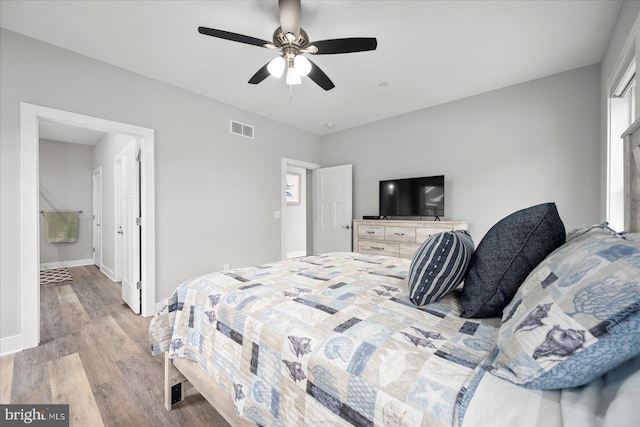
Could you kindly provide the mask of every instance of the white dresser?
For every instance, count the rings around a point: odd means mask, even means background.
[[[459,230],[467,230],[469,225],[465,222],[443,221],[414,221],[392,220],[353,220],[353,251],[359,253],[385,255],[411,259],[421,244],[431,235],[446,231]]]

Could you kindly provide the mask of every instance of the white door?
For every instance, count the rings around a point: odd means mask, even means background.
[[[93,215],[92,225],[93,235],[93,255],[94,265],[98,266],[101,270],[102,266],[102,229],[101,225],[102,219],[102,168],[99,168],[93,171],[92,195],[93,199],[92,205]]]
[[[351,251],[352,236],[351,232],[352,216],[352,164],[313,170],[314,188],[314,253],[319,254],[337,251]]]
[[[118,239],[122,239],[122,279],[121,283],[122,291],[122,298],[136,314],[140,314],[141,304],[141,289],[137,289],[140,278],[140,245],[141,229],[137,222],[140,217],[140,184],[139,163],[136,158],[139,152],[139,140],[134,140],[120,151],[120,177],[116,181],[120,187],[117,192],[120,196],[119,209],[121,213],[116,235]]]

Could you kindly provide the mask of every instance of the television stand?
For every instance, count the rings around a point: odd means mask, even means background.
[[[440,217],[439,216],[435,216],[434,221],[440,221]]]

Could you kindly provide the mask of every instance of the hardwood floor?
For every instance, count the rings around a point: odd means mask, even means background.
[[[163,386],[164,376],[163,355],[152,356],[149,349],[148,328],[151,319],[135,315],[121,300],[119,284],[112,282],[94,266],[69,268],[74,280],[41,286],[41,342],[39,347],[0,358],[0,404],[35,404],[62,403],[70,405],[70,426],[173,426],[180,425],[201,426],[229,426],[226,422],[201,395],[192,389],[186,392],[186,398],[171,411],[165,411]]]

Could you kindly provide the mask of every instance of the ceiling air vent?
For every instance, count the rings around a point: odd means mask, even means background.
[[[244,124],[230,119],[230,132],[234,134],[242,136],[253,139],[254,137],[254,127],[250,125]]]

